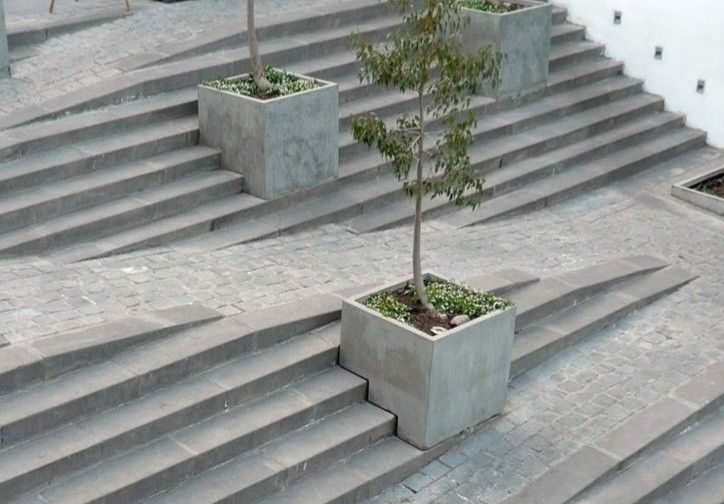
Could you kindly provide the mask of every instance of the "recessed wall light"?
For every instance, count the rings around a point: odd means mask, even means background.
[[[706,84],[705,80],[701,80],[701,79],[697,81],[697,84],[696,91],[701,94],[704,94],[705,90],[705,86]]]
[[[613,20],[614,24],[621,24],[622,22],[622,12],[617,10],[615,11],[614,12],[614,18]]]
[[[655,59],[660,60],[663,58],[663,47],[661,46],[656,46],[655,49]]]

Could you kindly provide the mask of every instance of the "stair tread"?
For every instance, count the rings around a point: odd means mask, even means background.
[[[595,486],[582,497],[585,504],[604,504],[614,502],[622,504],[640,502],[655,495],[657,491],[699,463],[706,464],[714,455],[724,453],[724,411],[693,425],[675,438],[657,450],[634,461],[611,479]]]
[[[0,250],[9,248],[40,237],[51,235],[93,223],[98,222],[139,209],[148,208],[156,204],[191,193],[231,182],[241,181],[242,177],[238,174],[222,170],[216,170],[196,175],[165,184],[145,191],[139,191],[131,195],[100,205],[66,214],[29,226],[5,233],[0,235]]]
[[[250,489],[250,495],[240,500],[251,502],[290,482],[288,478],[278,477],[302,465],[297,471],[305,471],[310,469],[307,465],[308,460],[335,448],[354,436],[362,436],[364,445],[374,442],[378,438],[391,435],[394,422],[392,415],[370,404],[362,404],[347,408],[304,430],[273,442],[255,453],[240,456],[224,464],[185,481],[152,499],[147,503],[214,502],[237,495],[244,490]],[[364,446],[353,446],[351,452]],[[350,450],[346,449],[342,456],[348,455]]]
[[[610,173],[614,173],[622,166],[642,160],[657,152],[690,142],[705,139],[705,133],[688,128],[682,128],[682,130],[664,134],[660,137],[620,151],[599,160],[586,163],[571,171],[551,176],[539,183],[534,188],[523,188],[509,193],[503,198],[497,198],[473,212],[456,212],[441,218],[446,222],[459,227],[478,224],[510,213],[550,197],[565,193],[568,189],[598,180]]]
[[[88,466],[93,462],[107,460],[116,454],[137,449],[143,451],[145,447],[135,448],[148,438],[167,436],[198,453],[208,452],[225,443],[238,442],[246,437],[249,448],[254,448],[274,423],[285,421],[287,425],[300,426],[347,405],[352,398],[360,402],[364,397],[365,381],[348,372],[336,367],[290,384],[247,404],[225,406],[225,389],[198,376],[177,383],[172,386],[152,393],[116,408],[0,452],[0,488],[22,475],[81,456],[88,450],[96,449],[99,453],[78,467],[60,467],[60,471],[67,473]],[[193,407],[199,410],[165,426],[153,428],[154,424]],[[46,483],[40,475],[35,485]],[[145,438],[138,434],[145,428]],[[191,427],[187,426],[197,421],[201,422]]]
[[[319,504],[336,502],[341,498],[352,496],[355,502],[374,496],[376,492],[400,479],[395,477],[397,471],[404,473],[404,468],[422,457],[425,453],[397,438],[389,438],[379,442],[339,464],[328,469],[312,475],[280,492],[272,495],[263,500],[258,504]],[[372,484],[373,488],[368,487]]]
[[[692,481],[685,487],[677,489],[665,497],[656,500],[654,504],[721,504],[724,500],[724,461],[717,466]]]
[[[189,147],[163,153],[144,159],[124,163],[98,171],[90,173],[67,178],[24,190],[5,196],[0,196],[0,214],[15,211],[33,206],[51,200],[65,197],[117,183],[143,175],[147,175],[157,172],[161,177],[168,168],[184,163],[196,160],[202,160],[219,155],[217,150],[203,146],[189,146]]]
[[[619,318],[692,281],[696,276],[675,267],[668,267],[650,272],[644,276],[627,280],[622,284],[616,284],[603,291],[572,306],[565,308],[527,326],[517,336],[514,342],[511,376],[515,377],[531,369],[562,349],[575,343],[584,336],[609,325]]]
[[[189,117],[164,121],[104,136],[92,138],[54,149],[25,155],[21,158],[0,163],[0,184],[7,183],[17,176],[26,175],[30,172],[42,172],[63,163],[67,163],[101,155],[122,148],[158,140],[165,137],[191,132],[198,130],[198,120],[194,115]]]
[[[485,175],[485,195],[484,204],[498,197],[504,197],[505,187],[526,176],[533,175],[547,167],[562,163],[566,165],[563,169],[556,169],[556,173],[576,169],[576,165],[567,161],[575,158],[611,146],[641,134],[645,134],[667,125],[676,126],[683,122],[680,115],[667,112],[653,114],[571,144],[508,164]],[[410,221],[413,215],[411,203],[395,201],[392,205],[372,210],[352,219],[349,226],[361,233],[379,230]],[[479,155],[470,157],[473,166],[486,160],[495,159],[503,150],[494,148],[496,141],[491,141],[486,150],[481,150]],[[424,209],[426,213],[453,206],[446,199],[426,200]],[[505,143],[522,146],[524,141],[517,139],[516,135],[507,136]]]

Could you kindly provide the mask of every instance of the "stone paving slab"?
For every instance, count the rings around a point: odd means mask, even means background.
[[[238,25],[241,31],[245,26],[245,0],[197,0],[185,2],[167,3],[150,0],[131,0],[133,15],[88,28],[54,37],[34,46],[28,57],[12,64],[12,79],[0,81],[0,114],[45,101],[82,88],[90,84],[122,74],[119,62],[138,55],[153,53],[157,47],[185,42],[206,33]],[[124,11],[123,0],[56,0],[56,13],[52,16],[47,14],[48,1],[42,0],[6,0],[8,23],[26,26],[54,21],[64,17],[68,19],[99,10],[117,8]],[[258,22],[291,12],[337,4],[346,0],[256,0]]]
[[[507,412],[420,472],[376,498],[374,502],[497,503],[581,447],[594,441],[724,356],[724,221],[669,196],[670,184],[696,169],[695,165],[723,155],[718,150],[704,149],[634,178],[535,213],[482,226],[456,230],[440,221],[429,221],[424,228],[424,267],[458,278],[514,267],[544,277],[625,255],[651,254],[700,276],[696,280],[512,382]],[[65,266],[37,258],[0,260],[0,334],[11,342],[26,341],[133,313],[198,302],[227,315],[247,313],[321,293],[335,292],[350,286],[380,283],[409,274],[410,227],[357,236],[336,225],[327,225],[310,232],[252,243],[210,253],[160,249]]]

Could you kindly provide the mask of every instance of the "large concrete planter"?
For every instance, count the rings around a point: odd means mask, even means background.
[[[398,290],[404,286],[404,281],[343,301],[340,358],[341,365],[369,381],[369,401],[398,415],[398,436],[421,449],[427,449],[499,413],[505,405],[510,366],[516,312],[514,307],[479,318],[437,336],[431,336],[408,325],[383,316],[362,304],[368,297],[378,292]],[[438,275],[428,274],[425,276],[440,279]]]
[[[222,168],[244,174],[246,191],[261,198],[271,199],[296,190],[315,185],[325,180],[336,177],[338,173],[338,85],[322,81],[323,85],[315,89],[286,96],[265,100],[219,90],[203,85],[198,86],[199,104],[199,121],[201,142],[222,150]]]
[[[546,86],[549,68],[552,8],[553,4],[527,0],[516,0],[516,3],[530,6],[527,8],[500,14],[485,12],[476,9],[462,8],[462,15],[470,20],[463,30],[461,41],[464,51],[470,53],[491,45],[504,56],[500,73],[500,86],[495,89],[483,89],[480,93],[496,98],[524,93],[542,89]]]

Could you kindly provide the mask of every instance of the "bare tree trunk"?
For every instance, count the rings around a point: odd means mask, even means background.
[[[247,0],[247,26],[248,42],[251,61],[252,73],[254,80],[262,93],[265,94],[270,91],[271,85],[266,77],[259,52],[255,28],[254,4],[254,0]]]
[[[421,256],[421,235],[422,213],[422,190],[423,168],[424,142],[424,104],[423,102],[424,90],[421,86],[418,92],[419,118],[419,129],[418,152],[416,183],[417,187],[415,211],[413,247],[413,280],[417,294],[423,307],[428,310],[434,311],[433,306],[429,302],[424,284],[422,275]]]

